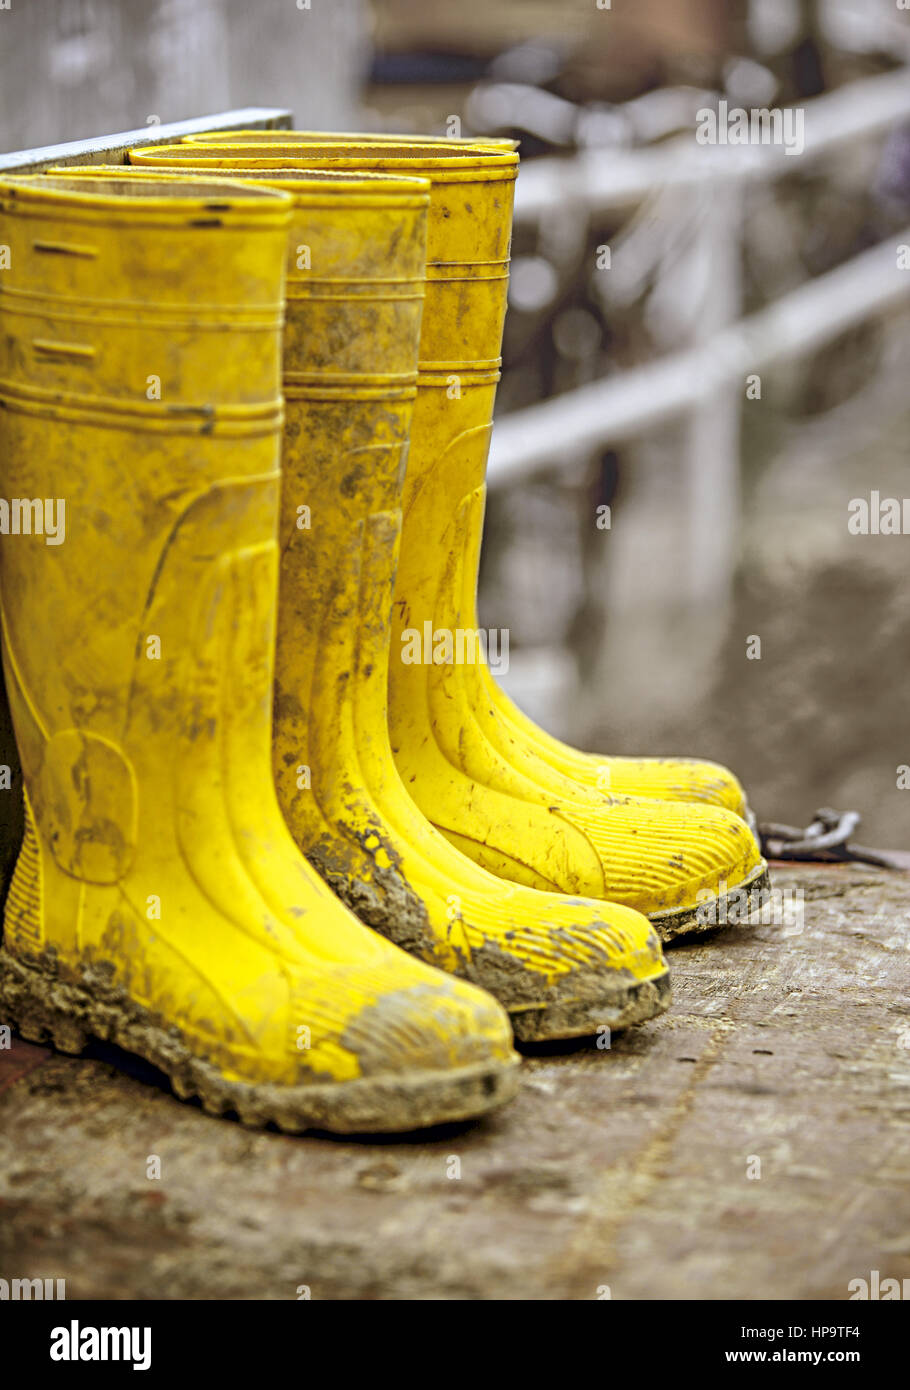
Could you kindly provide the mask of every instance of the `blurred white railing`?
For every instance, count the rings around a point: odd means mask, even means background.
[[[805,283],[762,310],[718,331],[707,341],[501,417],[496,426],[490,481],[500,487],[509,485],[566,453],[587,451],[608,443],[621,443],[698,406],[721,389],[740,388],[749,373],[758,373],[774,363],[815,350],[850,328],[910,298],[910,272],[897,267],[897,247],[910,245],[910,225],[895,237],[861,253],[839,267]]]
[[[805,102],[805,145],[799,156],[787,155],[780,145],[705,146],[697,144],[694,131],[642,149],[588,149],[570,158],[541,158],[523,166],[516,189],[515,225],[533,223],[556,206],[589,214],[633,207],[656,190],[724,181],[763,181],[796,171],[857,138],[881,135],[910,116],[910,69],[902,68],[886,74],[860,80]]]
[[[859,81],[805,103],[805,147],[797,157],[774,145],[702,146],[693,135],[639,151],[586,151],[570,159],[540,159],[522,169],[516,192],[516,226],[532,224],[560,209],[560,216],[581,218],[631,208],[667,188],[690,189],[711,206],[701,223],[702,235],[709,239],[712,273],[706,312],[715,329],[705,338],[702,317],[698,341],[680,352],[500,418],[494,431],[489,473],[491,487],[508,486],[558,458],[621,441],[711,401],[716,414],[718,389],[733,392],[746,375],[780,358],[817,348],[861,320],[910,298],[910,273],[897,269],[896,248],[906,233],[793,291],[750,319],[740,320],[741,191],[744,185],[796,173],[858,140],[878,136],[910,118],[910,68]],[[715,289],[723,296],[723,304],[710,303]]]

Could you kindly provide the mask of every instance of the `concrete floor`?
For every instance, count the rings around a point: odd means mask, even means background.
[[[527,1057],[521,1094],[511,1107],[481,1124],[377,1143],[253,1132],[178,1101],[144,1065],[99,1047],[93,1057],[70,1059],[21,1042],[0,1053],[0,1278],[65,1278],[68,1298],[218,1299],[367,1299],[844,1298],[854,1277],[910,1277],[910,878],[869,869],[800,866],[775,872],[775,886],[804,892],[802,922],[721,929],[705,942],[672,949],[675,1003],[667,1016],[614,1039],[611,1052],[598,1051],[591,1040]],[[161,1179],[147,1177],[150,1156],[160,1158]]]

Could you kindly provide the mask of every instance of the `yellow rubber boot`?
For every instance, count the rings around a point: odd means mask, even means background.
[[[559,775],[598,795],[607,790],[620,794],[665,800],[698,801],[725,807],[753,823],[741,784],[732,772],[715,762],[683,757],[643,758],[599,755],[579,751],[543,731],[518,708],[493,677],[486,662],[481,659],[465,675],[477,712],[493,710],[495,721],[488,728],[488,735],[510,762],[520,759],[523,745]],[[182,137],[185,144],[275,144],[295,141],[421,145],[438,142],[438,137],[409,135],[260,130],[203,132]],[[517,148],[517,141],[487,137],[469,137],[447,143],[505,150]],[[465,596],[464,627],[476,630],[476,587]],[[482,522],[482,506],[471,513],[478,547]]]
[[[0,280],[0,454],[5,496],[66,501],[53,537],[9,535],[0,549],[3,656],[26,792],[27,831],[6,907],[0,963],[0,1016],[31,1037],[77,1052],[90,1034],[113,1040],[163,1068],[180,1095],[198,1095],[207,1109],[297,1129],[396,1130],[481,1113],[509,1096],[517,1084],[507,1016],[491,997],[418,962],[371,932],[341,905],[298,852],[280,814],[271,771],[271,711],[278,554],[281,327],[290,199],[278,192],[188,180],[82,179],[63,176],[0,180],[0,241],[11,250]]]
[[[430,821],[478,865],[528,887],[613,900],[646,912],[666,939],[697,929],[728,892],[762,888],[768,871],[752,834],[737,814],[711,805],[663,802],[594,793],[562,776],[517,739],[511,759],[503,751],[496,713],[478,699],[469,664],[433,662],[434,634],[471,631],[462,619],[464,592],[477,577],[466,577],[465,560],[483,503],[484,476],[505,309],[512,196],[518,156],[477,146],[261,143],[159,146],[129,152],[131,161],[180,167],[276,167],[287,161],[322,167],[414,172],[431,178],[427,294],[420,348],[421,365],[404,496],[404,529],[395,603],[390,676],[390,727],[395,758],[407,790]],[[422,641],[422,659],[413,661],[415,636]]]
[[[283,467],[282,571],[277,659],[275,765],[280,798],[295,837],[339,894],[363,919],[418,955],[490,988],[508,1006],[516,1033],[524,1039],[572,1036],[625,1026],[663,1011],[669,1000],[669,980],[656,935],[644,917],[626,908],[538,893],[503,882],[467,861],[424,819],[400,782],[389,744],[386,704],[391,599],[399,525],[402,462],[415,386],[425,247],[415,245],[412,183],[374,175],[316,174],[262,173],[294,192],[285,369],[287,420]],[[299,247],[306,243],[310,269],[300,269]]]

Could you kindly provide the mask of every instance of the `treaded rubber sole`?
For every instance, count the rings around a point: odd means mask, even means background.
[[[112,1042],[150,1062],[167,1075],[177,1096],[185,1100],[197,1096],[208,1115],[235,1113],[245,1125],[259,1127],[272,1122],[285,1132],[297,1134],[314,1129],[342,1133],[403,1133],[436,1124],[475,1118],[509,1101],[519,1089],[519,1058],[443,1071],[422,1071],[349,1081],[288,1086],[271,1083],[246,1084],[225,1078],[215,1065],[193,1055],[176,1027],[162,1027],[157,1019],[134,1001],[101,1000],[84,988],[16,958],[0,946],[0,1020],[16,1028],[24,1039],[38,1043],[49,1041],[65,1054],[78,1055],[91,1038]]]
[[[741,919],[749,914],[742,911],[740,894],[747,893],[754,902],[755,909],[761,905],[761,895],[770,887],[770,871],[763,860],[751,876],[732,888],[728,892],[705,903],[690,907],[649,914],[649,920],[664,943],[672,942],[681,936],[714,930],[721,925],[748,925]],[[705,911],[709,909],[715,921],[704,920]]]
[[[652,1018],[665,1011],[671,1002],[671,984],[669,970],[645,980],[628,983],[618,979],[612,989],[593,1000],[573,998],[557,999],[539,1007],[532,1005],[508,1011],[516,1039],[523,1042],[563,1039],[596,1034],[599,1028],[606,1027],[612,1032]]]

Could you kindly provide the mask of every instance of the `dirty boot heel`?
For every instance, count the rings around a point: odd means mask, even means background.
[[[5,947],[0,947],[0,1023],[7,1023],[25,1040],[36,1044],[51,1043],[57,1050],[70,1055],[80,1055],[88,1042],[88,1031],[79,1018],[53,1005],[54,981],[43,971],[14,957]]]

